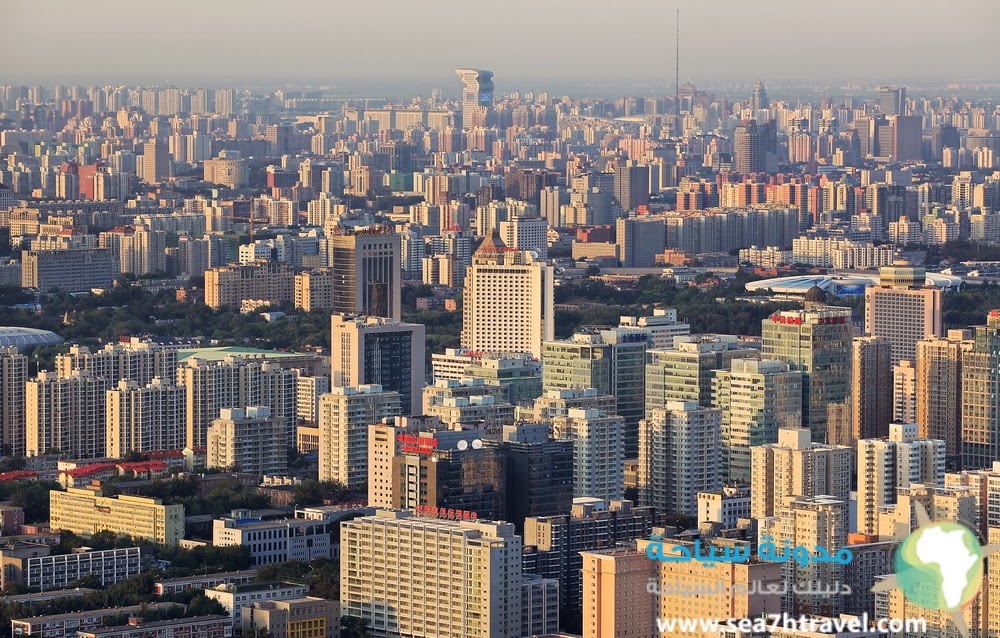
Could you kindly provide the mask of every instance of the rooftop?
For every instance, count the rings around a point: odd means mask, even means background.
[[[183,361],[192,357],[208,361],[221,361],[228,356],[244,356],[252,358],[278,359],[301,358],[312,356],[307,354],[233,346],[227,347],[183,348],[178,350],[178,360]]]

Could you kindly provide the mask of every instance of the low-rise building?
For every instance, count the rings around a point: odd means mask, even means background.
[[[179,603],[167,602],[92,610],[32,617],[11,620],[11,632],[14,637],[51,638],[75,638],[78,632],[99,629],[103,627],[107,619],[123,615],[130,616],[144,610],[151,611],[165,610],[182,607]]]
[[[206,589],[220,585],[238,585],[252,582],[256,578],[257,569],[249,569],[230,572],[220,572],[209,574],[177,578],[162,579],[154,582],[154,593],[158,596],[168,595],[191,589]]]
[[[105,587],[137,575],[149,566],[149,559],[142,555],[139,547],[135,547],[96,551],[85,548],[73,553],[60,555],[50,555],[51,549],[48,545],[21,542],[17,542],[0,548],[0,588],[5,588],[9,585],[20,585],[41,590],[65,588],[80,578],[92,575]]]
[[[330,535],[323,521],[293,519],[266,521],[245,511],[234,511],[232,516],[214,520],[212,546],[244,546],[250,549],[253,566],[285,562],[295,560],[304,562],[317,558],[330,558],[331,546]]]
[[[340,638],[340,624],[339,603],[320,598],[306,597],[283,600],[268,600],[251,603],[241,609],[241,628],[243,636],[250,636],[260,631],[266,631],[271,638]]]
[[[221,585],[205,590],[206,597],[219,602],[231,616],[230,620],[231,628],[240,627],[243,609],[257,602],[279,600],[286,600],[304,597],[308,594],[308,586],[290,583],[253,583],[241,585]]]
[[[218,615],[203,616],[158,622],[146,623],[136,618],[131,619],[128,625],[77,632],[77,638],[230,638],[233,634],[233,629],[229,618]]]
[[[83,535],[90,535],[102,531],[111,531],[117,534],[127,534],[134,538],[147,539],[158,544],[171,546],[176,545],[184,535],[184,505],[165,505],[158,499],[133,496],[106,497],[98,490],[70,488],[64,492],[50,491],[50,527],[54,530],[64,530]]]

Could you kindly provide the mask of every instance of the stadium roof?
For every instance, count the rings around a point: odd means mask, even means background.
[[[179,349],[178,358],[181,362],[192,357],[208,361],[220,361],[230,355],[270,359],[287,359],[309,357],[310,355],[300,353],[232,346],[230,347],[218,347]]]
[[[880,280],[878,272],[872,272],[871,274],[853,273],[849,275],[801,275],[766,279],[747,283],[745,287],[748,292],[765,292],[770,291],[777,294],[804,295],[815,286],[826,292],[839,288],[860,286],[867,287],[878,284]],[[954,276],[937,273],[926,273],[926,284],[946,290],[958,290],[962,285],[963,281],[961,277]]]
[[[14,346],[21,350],[38,346],[52,345],[61,343],[65,340],[60,336],[50,331],[21,327],[0,327],[0,347]]]

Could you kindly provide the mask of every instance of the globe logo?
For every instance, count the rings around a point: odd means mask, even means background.
[[[884,579],[872,588],[873,592],[899,589],[906,599],[917,606],[931,610],[943,610],[949,613],[958,631],[965,637],[970,636],[962,609],[975,600],[981,590],[984,570],[983,558],[1000,549],[997,545],[981,546],[975,534],[965,526],[952,522],[932,522],[923,506],[918,504],[916,513],[918,529],[905,538],[897,549],[894,559],[895,574]]]

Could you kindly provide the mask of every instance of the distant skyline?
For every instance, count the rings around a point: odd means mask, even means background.
[[[994,61],[1000,57],[1000,42],[992,32],[1000,20],[1000,4],[994,0],[957,0],[945,5],[899,0],[847,0],[823,5],[795,0],[769,0],[755,4],[734,0],[677,3],[657,0],[507,0],[503,3],[383,0],[344,2],[326,0],[244,1],[176,0],[164,4],[141,0],[103,0],[91,4],[57,0],[5,0],[8,28],[0,42],[4,70],[0,82],[101,84],[110,82],[218,86],[331,84],[347,92],[393,95],[440,87],[446,96],[458,95],[460,84],[452,69],[463,66],[493,69],[498,91],[551,87],[553,91],[604,85],[655,84],[672,91],[674,75],[674,15],[681,6],[681,79],[704,85],[733,81],[836,83],[847,79],[929,84],[963,81],[1000,84]]]

